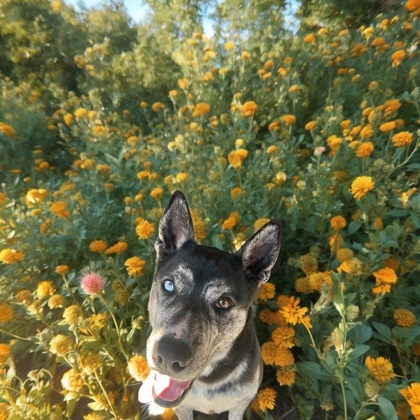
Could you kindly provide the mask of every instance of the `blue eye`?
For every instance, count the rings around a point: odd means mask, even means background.
[[[164,290],[170,293],[172,293],[174,290],[175,289],[173,281],[169,280],[165,280],[163,283],[163,286]]]

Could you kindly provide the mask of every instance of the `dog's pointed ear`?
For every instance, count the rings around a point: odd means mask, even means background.
[[[246,242],[239,250],[237,254],[242,261],[243,268],[245,272],[257,281],[259,285],[267,281],[270,276],[272,267],[273,267],[278,257],[280,249],[282,226],[281,220],[273,219],[265,225],[250,238]]]
[[[164,251],[172,252],[182,247],[182,245],[188,241],[194,241],[194,233],[192,221],[187,201],[184,195],[181,191],[175,191],[172,195],[166,208],[160,220],[158,237],[155,244],[155,248],[158,253]]]

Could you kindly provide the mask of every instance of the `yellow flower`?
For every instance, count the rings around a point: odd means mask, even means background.
[[[353,196],[355,199],[359,199],[363,197],[370,191],[374,188],[375,184],[373,180],[370,176],[359,176],[352,182],[351,187],[351,192]]]
[[[24,256],[23,252],[22,252],[12,249],[7,248],[0,251],[0,261],[7,265],[16,263],[22,260],[23,260]]]
[[[49,207],[49,211],[53,213],[59,217],[68,217],[70,214],[69,210],[67,208],[67,203],[62,201],[58,201],[54,203]]]
[[[68,126],[72,124],[73,120],[73,116],[71,114],[67,113],[68,114],[65,114],[63,118],[66,125],[68,125]]]
[[[333,229],[337,231],[343,229],[345,226],[346,228],[347,223],[344,217],[340,215],[336,216],[335,216],[330,220],[330,224]]]
[[[420,1],[418,0],[409,0],[405,3],[405,7],[408,11],[413,12],[418,16],[420,16]]]
[[[62,296],[58,294],[55,294],[51,296],[48,301],[48,306],[50,309],[61,308],[65,306],[65,298]]]
[[[357,157],[362,159],[366,158],[370,156],[374,149],[374,146],[372,142],[366,142],[359,145],[356,151],[356,155]]]
[[[296,373],[294,370],[286,368],[282,368],[276,371],[276,378],[278,382],[281,386],[290,386],[295,383],[296,377]]]
[[[69,267],[66,265],[58,265],[57,267],[56,265],[55,272],[58,274],[63,276],[69,272]]]
[[[265,302],[270,299],[274,298],[275,294],[275,285],[271,283],[268,282],[261,285],[258,291],[257,298],[257,300]]]
[[[230,194],[232,198],[232,199],[236,199],[238,197],[242,194],[242,189],[240,187],[236,187],[231,190]]]
[[[80,365],[84,372],[88,373],[89,374],[93,373],[95,370],[102,366],[102,360],[100,355],[96,352],[90,351],[82,357],[81,357],[80,361]]]
[[[406,399],[411,409],[411,413],[413,414],[416,420],[420,420],[420,382],[415,382],[406,388],[399,391],[402,396]],[[418,9],[418,13],[420,16],[420,5]]]
[[[177,183],[181,183],[185,181],[188,178],[188,174],[185,172],[181,172],[176,175],[175,179]]]
[[[0,302],[0,322],[7,322],[13,319],[14,314],[13,311],[13,307],[7,303],[6,302],[2,302],[1,304]]]
[[[38,283],[37,289],[36,292],[38,299],[43,299],[43,298],[52,296],[55,292],[56,290],[54,286],[52,281],[46,280],[47,281],[42,281]]]
[[[339,248],[336,253],[338,261],[342,262],[350,260],[354,257],[354,253],[351,249],[347,248]]]
[[[368,124],[362,128],[360,132],[360,137],[363,139],[367,139],[372,137],[374,132],[371,124]]]
[[[287,322],[293,325],[300,324],[305,324],[310,328],[307,323],[307,319],[305,319],[305,314],[308,312],[308,308],[299,306],[300,302],[300,298],[291,297],[288,304],[283,306],[279,309],[282,314]]]
[[[362,274],[363,265],[359,259],[358,261],[358,259],[354,257],[343,261],[341,265],[337,268],[338,273],[344,272],[352,275],[357,276]]]
[[[190,83],[189,82],[187,79],[183,78],[178,80],[178,84],[179,88],[183,89],[187,89],[188,88]]]
[[[100,253],[104,251],[107,247],[107,243],[104,241],[100,240],[96,240],[92,242],[91,242],[89,246],[89,249],[93,252]]]
[[[74,349],[74,342],[72,338],[64,335],[63,334],[59,334],[55,336],[54,336],[50,342],[50,351],[54,354],[58,355],[59,356],[65,356]]]
[[[405,131],[406,132],[401,132],[393,135],[391,139],[392,142],[395,147],[405,147],[411,144],[413,140],[413,134],[409,132]]]
[[[396,123],[393,121],[389,122],[386,122],[382,124],[379,126],[379,130],[382,132],[387,133],[391,131],[396,128]]]
[[[230,230],[238,224],[240,217],[238,212],[232,212],[229,217],[224,221],[222,225],[222,229],[226,230]]]
[[[366,366],[369,370],[369,374],[377,381],[382,384],[390,381],[395,375],[393,371],[393,367],[390,361],[383,357],[379,357],[375,359],[367,355],[365,362]]]
[[[257,219],[254,223],[254,227],[255,231],[258,231],[260,229],[270,221],[270,219],[266,218],[259,218],[261,219]]]
[[[74,325],[78,323],[82,317],[82,312],[79,306],[75,304],[70,306],[65,309],[63,314],[63,318],[67,324],[72,325]]]
[[[4,366],[5,363],[10,356],[11,354],[11,349],[9,344],[5,343],[0,343],[0,367]]]
[[[1,192],[0,193],[0,205],[5,203],[7,200],[7,198],[5,194]]]
[[[312,33],[311,33],[307,35],[303,38],[303,42],[306,43],[315,43],[315,35]]]
[[[399,66],[404,58],[406,54],[404,50],[396,50],[391,56],[392,62],[392,66],[395,67]]]
[[[200,117],[205,115],[209,113],[210,111],[210,105],[206,104],[208,103],[200,102],[202,103],[197,103],[192,114],[192,117]]]
[[[4,134],[5,136],[10,137],[14,136],[15,132],[14,128],[10,125],[0,122],[0,133]]]
[[[83,388],[85,383],[81,377],[79,373],[72,368],[65,372],[63,376],[62,375],[61,383],[64,389],[68,391],[76,392],[80,392]]]
[[[316,272],[318,268],[318,264],[316,260],[312,255],[308,254],[304,255],[299,258],[299,262],[302,270],[306,275],[310,275],[315,272]]]
[[[399,100],[395,99],[390,99],[392,100],[387,100],[384,104],[384,117],[387,117],[391,115],[401,107],[401,103]]]
[[[159,201],[161,198],[163,194],[163,189],[159,187],[155,187],[150,193],[150,196],[156,200]]]
[[[293,328],[286,325],[284,325],[277,327],[272,333],[271,337],[276,346],[277,346],[281,348],[292,348],[295,344],[294,337],[295,339],[295,331]]]
[[[156,111],[156,113],[165,108],[165,105],[163,103],[159,102],[155,102],[154,104],[153,102],[152,109],[155,113]]]
[[[145,358],[140,355],[134,355],[128,362],[128,370],[131,376],[137,381],[143,381],[146,379],[150,372],[150,368]]]
[[[124,252],[127,248],[128,247],[127,243],[123,241],[122,241],[117,242],[117,243],[105,250],[105,254],[107,255],[114,254],[120,254]]]
[[[243,162],[246,158],[248,154],[248,150],[240,148],[242,149],[235,150],[229,153],[228,158],[228,160],[231,166],[236,169],[241,167]]]
[[[316,127],[316,123],[315,121],[311,121],[307,123],[306,122],[305,129],[306,131],[310,131]]]
[[[406,309],[400,308],[402,309],[398,309],[394,310],[394,318],[398,326],[409,328],[413,326],[416,320],[416,318],[414,314],[410,311]]]
[[[256,112],[258,108],[258,105],[253,101],[248,101],[243,104],[242,111],[243,116],[246,117],[253,116]]]
[[[149,172],[144,170],[145,171],[139,171],[141,172],[137,173],[137,178],[141,180],[148,179],[150,177],[150,173]]]
[[[21,290],[20,292],[16,293],[15,298],[18,303],[22,303],[26,305],[30,305],[33,301],[32,293],[28,290]]]
[[[266,388],[260,390],[252,404],[252,409],[255,411],[266,412],[268,408],[269,410],[273,410],[275,405],[276,393],[274,389],[270,388]]]
[[[372,290],[373,293],[378,294],[383,294],[391,291],[391,285],[396,283],[398,279],[396,274],[394,270],[388,266],[377,271],[372,273],[375,278],[376,282],[376,286]]]
[[[149,238],[154,231],[154,224],[149,222],[142,218],[140,218],[136,220],[136,233],[139,237],[139,239],[145,239]]]
[[[142,260],[136,256],[135,256],[126,260],[124,264],[128,273],[129,276],[140,276],[144,273],[143,271],[143,267],[146,262],[147,261]]]
[[[74,116],[75,114],[76,118],[82,118],[87,116],[88,115],[88,111],[84,108],[79,108],[74,111]]]
[[[281,118],[286,126],[289,126],[296,123],[296,117],[293,115],[291,114],[287,114],[281,117]]]

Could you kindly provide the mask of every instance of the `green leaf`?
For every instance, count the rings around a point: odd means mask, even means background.
[[[315,378],[321,380],[330,381],[333,377],[333,376],[324,370],[322,368],[320,365],[314,362],[300,362],[296,364],[297,368],[297,369],[302,376],[307,376]]]
[[[390,328],[385,325],[384,324],[373,321],[372,324],[375,329],[376,329],[377,333],[374,333],[374,336],[380,340],[385,342],[390,343],[391,337],[391,332]]]
[[[349,339],[355,344],[361,344],[367,342],[372,336],[372,328],[369,326],[361,323],[356,325],[355,325],[353,329],[349,331],[348,336]]]
[[[357,221],[353,221],[349,223],[348,228],[348,234],[350,235],[358,230],[362,226],[362,222]]]
[[[349,360],[355,359],[361,356],[367,352],[370,348],[370,346],[369,345],[361,344],[354,347],[354,348],[349,351],[349,357],[348,355]]]
[[[391,401],[379,395],[378,400],[379,406],[381,414],[383,414],[383,418],[387,420],[398,420],[398,417],[394,407]]]

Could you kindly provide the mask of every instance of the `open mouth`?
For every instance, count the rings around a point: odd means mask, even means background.
[[[152,393],[154,401],[159,405],[163,407],[170,408],[178,406],[186,396],[191,386],[192,381],[186,380],[177,380],[166,375],[162,375],[156,372],[153,380]]]

